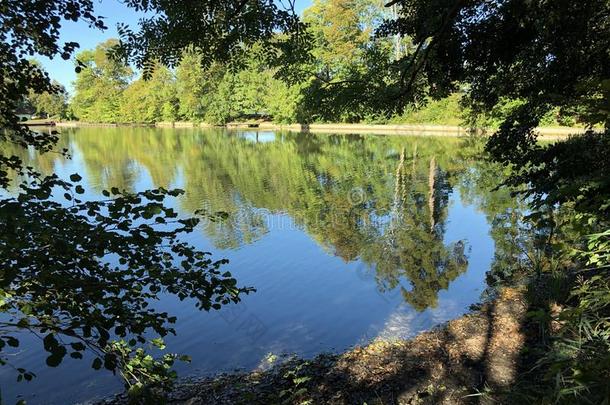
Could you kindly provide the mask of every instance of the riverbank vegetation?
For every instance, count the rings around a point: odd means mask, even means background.
[[[394,0],[385,7],[363,0],[319,0],[300,18],[291,6],[284,8],[272,1],[155,2],[131,0],[126,5],[147,13],[136,30],[121,25],[120,42],[108,41],[78,55],[76,90],[67,113],[83,120],[105,122],[145,122],[184,119],[218,124],[248,116],[268,116],[280,122],[407,122],[412,119],[465,119],[473,127],[491,119],[497,128],[485,147],[486,155],[511,173],[501,186],[492,178],[489,187],[508,187],[530,205],[530,216],[517,224],[530,234],[524,240],[508,233],[504,242],[519,254],[489,273],[493,284],[520,283],[526,286],[528,312],[525,325],[534,325],[516,362],[519,370],[505,394],[515,401],[608,403],[610,373],[610,215],[610,149],[608,129],[610,125],[610,6],[606,0],[473,2],[437,0]],[[85,21],[92,27],[105,29],[103,17],[96,16],[93,1],[11,2],[0,13],[0,110],[1,140],[11,145],[0,154],[0,187],[17,191],[0,199],[0,216],[2,277],[0,306],[7,316],[0,332],[0,364],[12,364],[12,348],[20,346],[17,331],[36,333],[48,353],[47,364],[54,368],[67,356],[80,359],[85,350],[93,354],[92,368],[119,372],[134,395],[155,394],[171,386],[173,354],[156,361],[141,348],[152,331],[161,336],[171,332],[172,316],[146,309],[148,301],[163,293],[195,298],[199,309],[215,309],[251,290],[241,286],[204,253],[182,243],[177,235],[193,230],[196,220],[179,219],[163,202],[181,192],[161,189],[135,193],[110,187],[102,201],[81,201],[83,186],[77,173],[69,181],[35,171],[13,148],[33,148],[42,153],[57,151],[58,134],[33,133],[19,123],[16,113],[29,95],[32,104],[50,105],[42,95],[57,95],[64,105],[62,90],[29,58],[39,55],[69,59],[76,53],[77,42],[59,42],[59,29],[65,21]],[[577,123],[601,130],[550,145],[538,145],[535,128],[549,119],[559,123]],[[16,365],[17,379],[32,380],[32,373]],[[497,219],[501,225],[517,221],[510,212]],[[453,263],[443,250],[434,252],[440,262]],[[300,375],[294,372],[290,377],[300,392]],[[62,113],[48,106],[39,109],[49,115]],[[135,68],[143,76],[133,81]],[[289,391],[287,402],[297,401]],[[149,343],[164,347],[156,338]],[[461,268],[449,266],[452,274]]]

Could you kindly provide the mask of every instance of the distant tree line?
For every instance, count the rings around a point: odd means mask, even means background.
[[[462,92],[459,88],[444,97],[423,96],[403,109],[389,110],[382,106],[387,103],[370,89],[371,80],[382,80],[378,87],[384,87],[389,80],[378,73],[416,50],[409,37],[376,36],[375,32],[385,19],[393,16],[381,0],[316,0],[304,13],[303,19],[307,24],[312,46],[310,58],[288,66],[279,66],[274,62],[272,52],[260,43],[243,47],[239,61],[207,63],[204,53],[192,46],[185,49],[172,69],[159,62],[150,64],[138,74],[124,60],[114,54],[119,44],[119,40],[111,39],[99,44],[94,50],[85,50],[77,55],[78,76],[74,84],[74,95],[69,105],[66,91],[51,97],[38,95],[30,100],[39,115],[76,119],[93,122],[153,123],[163,121],[188,121],[219,124],[252,118],[264,118],[280,123],[343,122],[390,123],[421,123],[459,125],[466,122],[470,111],[462,106]],[[480,117],[476,125],[496,127],[515,108],[522,103],[517,99],[502,99],[489,114]],[[542,125],[575,125],[574,117],[552,110],[542,120]]]
[[[345,78],[353,71],[366,69],[366,55],[372,51],[389,60],[393,57],[392,44],[386,39],[375,39],[372,32],[382,21],[385,11],[382,0],[317,0],[304,14],[313,48],[310,58],[287,68],[274,64],[272,50],[258,43],[242,47],[239,61],[208,63],[202,52],[195,47],[186,47],[172,69],[159,62],[142,70],[141,77],[134,80],[136,73],[122,59],[111,56],[119,41],[112,39],[101,43],[93,50],[83,51],[77,55],[78,73],[70,109],[72,116],[85,121],[146,123],[183,120],[216,124],[223,124],[231,120],[255,116],[266,117],[282,123],[325,121],[351,122],[375,119],[371,114],[348,103],[337,103],[337,108],[332,111],[322,110],[316,100],[327,87],[327,83]]]

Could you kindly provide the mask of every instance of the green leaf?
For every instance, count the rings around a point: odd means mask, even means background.
[[[75,174],[70,175],[70,180],[74,182],[78,182],[81,181],[82,177],[79,175],[75,173]]]
[[[162,350],[165,349],[166,346],[162,338],[156,338],[151,340],[151,344],[158,348]]]

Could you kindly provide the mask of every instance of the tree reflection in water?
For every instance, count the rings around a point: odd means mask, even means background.
[[[490,191],[502,177],[502,169],[478,157],[481,147],[477,140],[448,137],[393,137],[350,135],[320,135],[277,132],[274,139],[258,143],[256,135],[222,130],[127,128],[83,128],[76,130],[64,130],[58,146],[67,148],[82,160],[92,187],[97,191],[114,186],[132,191],[138,188],[138,179],[143,172],[149,176],[153,187],[179,186],[187,191],[179,207],[187,214],[204,208],[207,212],[227,212],[225,221],[205,221],[199,227],[217,248],[234,249],[260,239],[276,225],[277,214],[291,218],[287,225],[298,226],[328,252],[348,262],[360,260],[373,272],[380,291],[399,291],[410,305],[420,311],[437,305],[439,291],[444,289],[468,267],[466,241],[445,241],[445,230],[451,193],[458,187],[461,198],[483,210],[491,220],[493,236],[497,244],[496,263],[512,262],[517,254],[507,237],[518,232],[522,209],[508,193]],[[44,173],[63,163],[59,156],[44,155],[40,157],[23,156]],[[516,218],[501,229],[494,219],[508,216]]]

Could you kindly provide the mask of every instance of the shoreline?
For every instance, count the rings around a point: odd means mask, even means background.
[[[358,346],[337,354],[321,354],[313,359],[290,358],[283,362],[271,363],[267,369],[248,372],[224,373],[211,377],[180,379],[169,394],[167,403],[175,405],[266,404],[271,403],[304,404],[386,404],[390,403],[419,404],[459,404],[482,403],[481,391],[489,389],[496,393],[507,392],[518,376],[521,351],[525,344],[527,331],[526,318],[527,306],[523,288],[504,287],[499,289],[497,297],[462,316],[405,340],[375,340],[364,346]],[[107,405],[120,405],[128,403],[125,394],[119,394],[96,403]]]
[[[222,128],[240,130],[253,130],[268,131],[279,130],[306,133],[361,133],[385,135],[434,136],[462,136],[472,133],[468,128],[460,126],[420,124],[344,124],[340,123],[328,124],[277,124],[268,122],[242,123],[231,123],[221,126],[216,126],[203,123],[185,122],[160,122],[153,124],[127,124],[105,123],[92,123],[76,121],[55,122],[56,127],[119,127],[123,126],[136,127],[179,128]],[[555,138],[563,138],[572,135],[579,135],[585,132],[586,128],[566,127],[538,127],[537,132],[546,139]],[[477,129],[477,134],[482,135],[493,133],[494,128]]]

